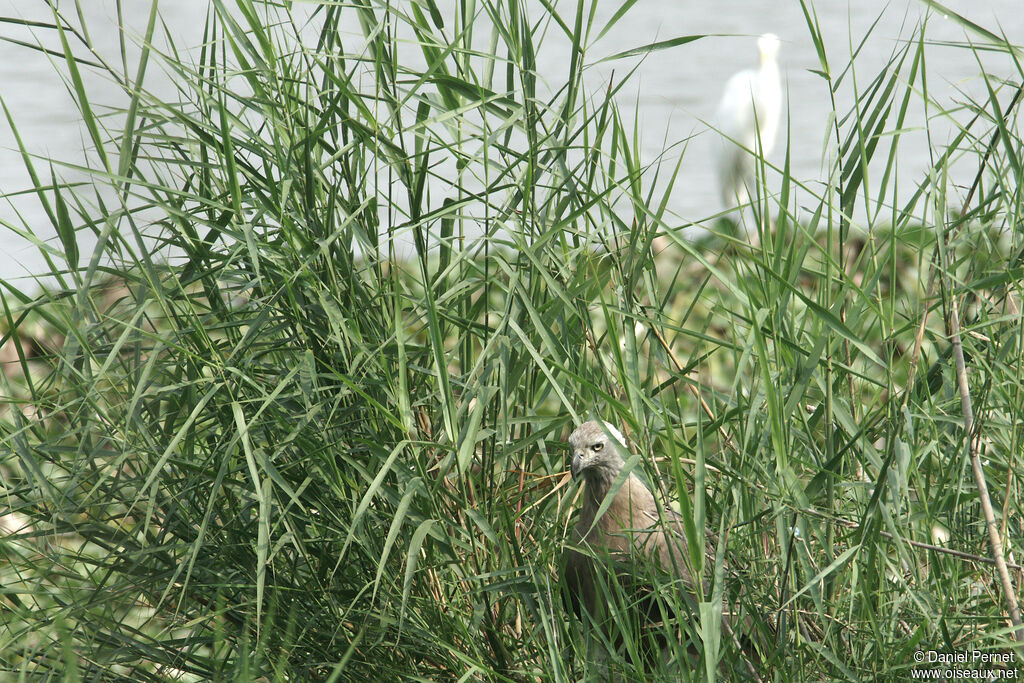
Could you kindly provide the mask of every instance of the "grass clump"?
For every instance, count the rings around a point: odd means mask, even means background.
[[[597,93],[584,88],[587,49],[615,24],[596,25],[589,5],[524,9],[522,3],[481,0],[443,11],[432,2],[325,4],[302,16],[294,7],[240,0],[213,4],[197,55],[159,48],[156,4],[135,72],[102,62],[77,14],[55,4],[47,26],[94,145],[88,183],[65,183],[46,161],[23,154],[59,243],[41,243],[53,285],[37,295],[4,283],[3,517],[1,667],[24,676],[70,680],[575,680],[596,674],[584,637],[562,607],[556,568],[573,507],[563,441],[576,421],[596,414],[622,425],[650,476],[697,529],[726,530],[746,606],[765,615],[759,669],[764,680],[905,679],[917,650],[1003,649],[1011,643],[965,442],[980,452],[1010,559],[1021,541],[1017,489],[1021,435],[1020,219],[1017,50],[995,34],[981,34],[985,49],[1005,55],[1014,77],[990,86],[908,203],[897,205],[893,180],[907,101],[926,97],[923,27],[835,123],[836,169],[811,211],[796,210],[789,166],[767,167],[759,199],[760,247],[716,230],[691,241],[665,207],[677,168],[641,162],[637,128],[613,104],[624,79]],[[79,73],[89,63],[123,85],[127,106],[101,117]],[[966,441],[948,321],[957,310],[975,423]],[[572,45],[564,82],[542,83],[535,60],[539,43],[553,36]],[[977,157],[977,183],[955,200],[943,174],[954,154]],[[691,680],[744,671],[739,653],[724,643],[720,663],[674,674]],[[818,38],[822,73],[833,93],[852,87]],[[145,86],[156,64],[174,75],[176,98],[158,98]],[[865,182],[872,159],[885,162],[881,185]],[[630,659],[613,657],[604,667],[636,676]],[[873,208],[866,226],[851,220],[858,202]]]

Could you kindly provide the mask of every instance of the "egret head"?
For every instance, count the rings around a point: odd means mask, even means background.
[[[774,34],[768,33],[761,36],[758,40],[758,47],[760,54],[761,62],[764,63],[774,61],[779,51],[780,45],[780,39]]]
[[[578,428],[569,436],[572,478],[577,479],[581,476],[589,477],[593,475],[615,475],[620,471],[624,463],[619,449],[626,449],[624,437],[615,427],[606,422],[588,421]]]

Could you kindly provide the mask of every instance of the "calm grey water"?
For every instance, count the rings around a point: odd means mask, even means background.
[[[692,0],[684,2],[640,1],[588,55],[590,61],[647,43],[693,34],[714,34],[693,43],[648,55],[618,101],[624,112],[636,111],[642,125],[642,156],[649,162],[663,155],[669,163],[684,155],[681,171],[669,207],[674,223],[700,222],[720,209],[710,155],[714,146],[706,124],[713,115],[725,81],[735,71],[756,66],[755,35],[772,31],[784,40],[780,58],[789,104],[789,144],[794,176],[814,187],[828,167],[829,101],[826,83],[811,71],[820,66],[798,1]],[[876,26],[856,62],[855,76],[863,89],[928,12],[927,62],[930,96],[941,103],[984,98],[985,87],[972,52],[943,44],[969,40],[962,27],[913,0],[819,0],[814,4],[834,69],[842,67],[872,25]],[[59,38],[51,32],[0,22],[0,79],[0,95],[13,116],[24,145],[33,153],[81,164],[88,139],[59,70],[45,54],[8,41],[25,41],[59,49]],[[34,197],[16,194],[30,186],[11,128],[4,119],[0,123],[0,195],[0,221],[17,227],[32,225],[39,236],[53,240],[45,215]],[[952,126],[944,120],[928,120],[931,144],[925,130],[926,114],[919,98],[914,100],[899,162],[899,176],[906,187],[929,165],[929,155],[952,137]],[[1019,45],[1024,45],[1024,17],[1019,0],[950,0],[946,6]],[[0,224],[0,279],[14,279],[18,287],[32,289],[25,278],[44,269],[44,260],[29,240]],[[209,0],[178,0],[161,4],[161,14],[179,47],[198,46]],[[115,0],[89,0],[82,4],[92,39],[105,59],[120,64]],[[553,30],[537,54],[541,72],[557,84],[567,63],[568,44]],[[51,21],[50,12],[42,0],[0,0],[0,16]],[[599,63],[586,72],[589,87],[599,88],[616,72],[620,78],[636,60]],[[85,73],[94,102],[124,104],[118,88],[103,77]],[[143,33],[150,2],[124,2],[125,23],[133,33]],[[981,62],[996,75],[1019,80],[1004,56],[991,56]],[[597,26],[603,26],[621,3],[605,1],[597,10]],[[786,123],[770,160],[781,165],[786,149]],[[170,96],[174,89],[165,77],[163,85],[151,79],[149,85]],[[134,73],[134,48],[127,46],[128,73]],[[562,2],[558,5],[569,14],[576,3]],[[852,98],[837,105],[843,113],[852,105]],[[37,161],[37,170],[48,176],[48,165]],[[74,170],[61,170],[63,177],[75,179]],[[960,170],[966,183],[970,170]]]

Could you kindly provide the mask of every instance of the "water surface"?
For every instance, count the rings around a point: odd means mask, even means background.
[[[642,60],[605,62],[588,68],[585,81],[594,91],[638,63],[637,74],[617,98],[622,111],[635,114],[641,122],[643,159],[648,162],[661,158],[672,164],[683,154],[681,171],[669,205],[670,223],[681,226],[704,221],[720,210],[711,156],[715,147],[708,129],[724,83],[733,72],[757,66],[756,36],[767,31],[778,34],[783,42],[780,58],[789,106],[771,162],[782,165],[788,146],[794,176],[818,193],[830,163],[831,103],[825,81],[813,71],[821,69],[799,2],[754,2],[747,0],[692,0],[676,3],[640,0],[589,53],[590,61],[644,44],[685,35],[708,34],[700,40],[649,55]],[[846,80],[836,107],[843,113],[853,106],[854,80],[862,91],[927,15],[929,43],[925,51],[930,96],[947,108],[956,102],[984,99],[985,89],[974,53],[948,45],[969,40],[962,27],[912,0],[818,1],[814,3],[834,74],[845,66],[865,35],[871,32]],[[89,141],[64,79],[59,59],[8,41],[23,41],[60,49],[59,38],[50,31],[0,23],[0,72],[0,94],[13,117],[24,145],[32,153],[81,165]],[[926,111],[918,97],[913,100],[899,159],[897,200],[902,201],[956,130],[951,122]],[[7,121],[0,123],[0,193],[12,195],[0,205],[0,220],[18,226],[31,225],[39,237],[55,239],[36,197],[16,194],[31,185]],[[1024,44],[1024,15],[1017,0],[960,1],[945,4],[1018,45]],[[24,277],[45,270],[45,262],[31,242],[10,229],[0,227],[0,276],[30,290]],[[101,57],[117,65],[122,59],[114,0],[81,2],[92,39]],[[179,0],[160,4],[161,14],[179,48],[199,45],[208,0]],[[552,85],[561,82],[568,60],[568,42],[553,30],[537,54],[541,73]],[[105,105],[124,106],[122,90],[107,77],[85,72],[92,101],[102,115]],[[0,16],[53,21],[44,2],[0,0]],[[142,34],[148,15],[148,2],[124,2],[124,22],[131,34]],[[1021,80],[1004,55],[982,55],[982,64],[997,77]],[[168,97],[174,96],[169,76],[152,72],[147,86]],[[967,158],[954,168],[953,183],[968,184],[975,168]],[[597,5],[596,24],[603,27],[620,4],[608,2]],[[124,58],[132,74],[137,50],[127,45]],[[70,168],[58,172],[69,181],[86,178]],[[817,201],[807,193],[795,199],[800,206],[813,206]],[[37,171],[49,178],[47,163],[36,160]],[[561,10],[571,15],[576,3],[561,2]],[[540,0],[529,0],[528,5],[540,12]],[[87,252],[91,245],[83,238],[82,249]]]

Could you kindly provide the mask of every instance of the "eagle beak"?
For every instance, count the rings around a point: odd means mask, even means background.
[[[583,468],[583,456],[579,453],[574,453],[571,460],[571,466],[570,466],[572,477],[575,481],[579,478]]]

